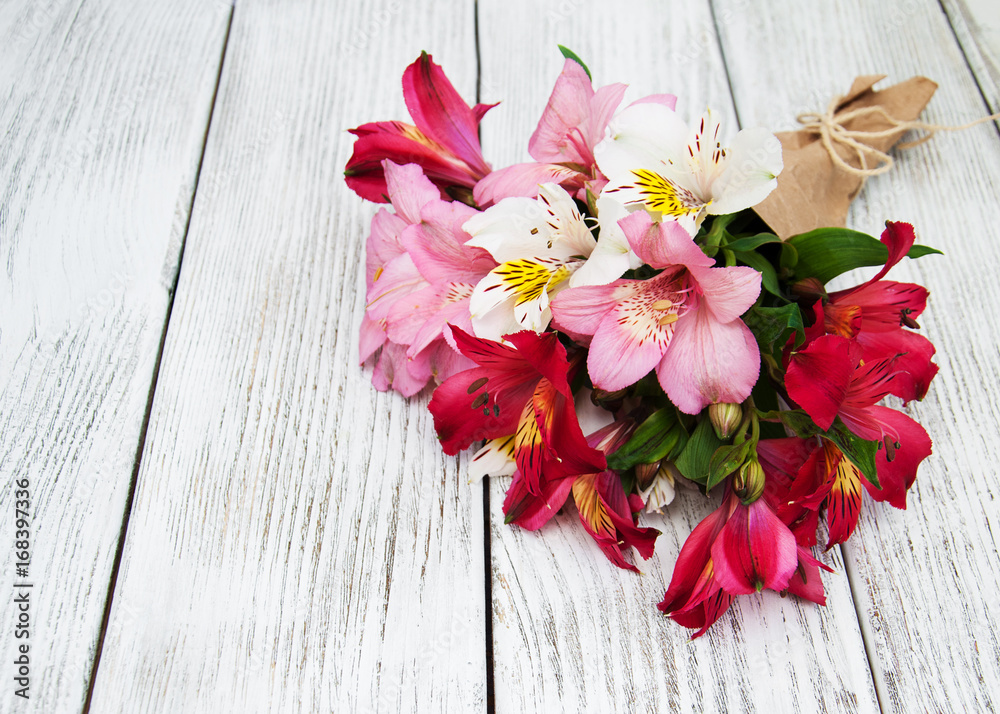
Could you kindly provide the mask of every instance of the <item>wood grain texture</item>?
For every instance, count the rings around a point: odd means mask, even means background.
[[[1000,112],[1000,4],[986,0],[942,0],[942,4],[946,11],[951,24],[979,86],[990,107],[992,113]]]
[[[482,490],[465,484],[464,466],[441,453],[424,400],[377,393],[357,363],[358,333],[364,306],[364,241],[374,209],[346,189],[341,176],[353,142],[344,129],[367,121],[406,117],[400,86],[401,71],[427,47],[466,97],[474,98],[476,75],[472,2],[287,3],[239,1],[234,19],[151,417],[109,630],[95,686],[95,712],[482,711],[486,706]]]
[[[928,310],[921,319],[924,334],[938,346],[941,371],[925,400],[906,409],[935,438],[934,452],[922,467],[905,512],[867,501],[860,525],[845,550],[884,712],[934,711],[939,712],[996,711],[1000,689],[1000,560],[997,556],[1000,521],[997,480],[1000,372],[997,349],[1000,319],[990,307],[1000,296],[995,277],[1000,266],[1000,249],[994,238],[1000,192],[994,179],[1000,162],[1000,141],[994,127],[988,124],[962,132],[939,135],[928,143],[898,155],[894,171],[870,181],[853,207],[848,225],[876,234],[886,219],[911,221],[920,241],[943,249],[947,256],[902,263],[888,277],[927,285],[931,293]],[[933,2],[882,4],[841,0],[829,3],[785,3],[764,15],[725,1],[716,6],[735,10],[736,22],[721,30],[738,106],[744,122],[782,127],[799,111],[823,107],[832,93],[845,91],[855,74],[886,73],[897,82],[919,73],[939,82],[940,88],[924,115],[928,122],[957,125],[987,112],[941,7]]]
[[[4,133],[0,149],[0,356],[0,530],[4,535],[0,588],[2,592],[2,712],[63,712],[81,709],[86,695],[160,342],[176,272],[224,42],[229,8],[212,2],[139,3],[6,1],[0,15],[0,123]],[[14,563],[15,481],[30,481],[30,639],[13,638],[17,612],[13,603]],[[30,644],[30,700],[12,695],[16,645]]]
[[[653,560],[641,565],[643,576],[625,572],[610,564],[582,528],[574,511],[560,516],[536,534],[503,525],[501,506],[507,481],[497,479],[491,484],[494,654],[497,712],[585,711],[590,712],[777,712],[875,712],[878,707],[846,575],[837,551],[824,557],[838,572],[824,576],[830,606],[823,608],[772,593],[742,598],[704,638],[690,643],[690,632],[664,617],[655,607],[665,592],[679,549],[693,527],[717,505],[695,493],[682,492],[665,517],[647,517],[645,522],[662,530]],[[483,133],[487,155],[498,166],[527,159],[526,145],[563,63],[555,44],[566,44],[587,62],[598,85],[619,81],[631,83],[636,98],[656,91],[678,94],[678,111],[694,121],[708,105],[722,116],[727,137],[736,134],[735,118],[712,15],[706,3],[633,3],[624,13],[581,2],[543,4],[480,2],[483,101],[504,101],[485,122]]]

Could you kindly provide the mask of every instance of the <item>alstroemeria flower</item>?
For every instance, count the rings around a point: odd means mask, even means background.
[[[554,184],[541,185],[537,199],[518,197],[508,198],[467,220],[463,228],[474,237],[467,243],[487,250],[500,265],[476,285],[471,301],[472,325],[477,336],[498,341],[505,334],[527,329],[539,333],[547,327],[551,318],[549,303],[552,296],[570,285],[570,278],[595,248],[596,242],[572,198],[560,187]]]
[[[572,366],[555,333],[540,335],[527,331],[505,336],[512,346],[473,337],[453,326],[452,335],[458,350],[479,366],[454,375],[436,389],[429,406],[442,447],[446,454],[454,455],[478,440],[500,438],[515,434],[514,458],[531,494],[541,494],[546,480],[553,480],[560,475],[598,472],[607,468],[603,453],[588,446],[577,421],[573,398],[568,381]]]
[[[636,212],[619,222],[636,254],[647,264],[663,271],[649,280],[618,280],[606,286],[575,287],[560,294],[553,301],[553,323],[580,342],[591,336],[588,369],[595,386],[612,392],[632,385],[653,369],[670,400],[682,411],[695,415],[711,402],[743,402],[758,378],[760,362],[756,339],[739,317],[754,303],[760,291],[761,275],[748,267],[717,267],[676,224],[653,223],[645,212]]]
[[[748,505],[737,499],[723,529],[711,547],[712,559],[715,565],[715,577],[720,586],[730,594],[748,594],[765,588],[780,591],[785,589],[798,563],[796,542],[793,534],[775,513],[766,498],[760,498]]]
[[[683,626],[698,630],[692,635],[692,639],[699,637],[727,611],[735,596],[723,590],[716,577],[712,551],[712,546],[724,528],[738,500],[731,492],[727,492],[719,508],[699,523],[688,537],[680,551],[669,586],[657,608]]]
[[[905,438],[922,444],[927,434],[915,421],[912,426],[899,420],[897,411],[876,404],[891,392],[891,383],[896,375],[894,359],[865,362],[863,358],[864,347],[857,342],[835,335],[825,335],[814,340],[801,349],[789,352],[787,359],[786,386],[789,397],[810,415],[819,427],[829,429],[838,415],[851,432],[863,439],[883,442],[890,459]]]
[[[508,522],[533,531],[547,523],[564,504],[572,492],[582,524],[608,558],[618,567],[638,572],[637,568],[625,559],[626,550],[633,547],[647,560],[653,553],[655,540],[659,533],[656,529],[636,526],[633,515],[642,508],[642,500],[636,496],[626,497],[620,478],[613,470],[585,471],[574,474],[570,473],[542,480],[540,492],[534,493],[530,490],[526,479],[517,471],[502,507]],[[627,439],[636,425],[630,420],[609,423],[587,437],[587,445],[600,453],[611,453],[619,448]]]
[[[674,112],[658,103],[634,104],[621,112],[610,123],[610,137],[594,149],[598,165],[609,181],[603,192],[631,208],[645,210],[658,220],[677,223],[694,237],[706,215],[730,214],[756,205],[777,186],[776,178],[783,166],[780,142],[769,132],[759,128],[740,131],[728,147],[722,146],[719,123],[708,110],[693,131]]]
[[[416,126],[397,121],[371,122],[349,131],[357,137],[353,153],[345,168],[345,182],[362,198],[375,202],[386,202],[387,187],[382,162],[388,159],[400,164],[414,163],[420,165],[427,176],[440,190],[442,196],[448,196],[448,190],[459,187],[471,190],[480,179],[490,173],[491,167],[484,160],[478,136],[478,125],[485,113],[495,105],[480,104],[470,108],[461,98],[440,67],[433,62],[431,55],[423,54],[405,70],[403,76],[403,93],[407,108]]]
[[[831,293],[826,300],[818,301],[814,307],[816,320],[806,337],[810,339],[823,334],[833,334],[856,340],[864,348],[863,357],[866,362],[897,358],[894,364],[895,376],[889,386],[890,392],[906,401],[923,398],[938,367],[930,361],[936,350],[928,339],[907,329],[917,327],[916,319],[924,310],[928,293],[925,288],[916,284],[881,280],[907,253],[916,241],[913,227],[907,223],[887,222],[881,240],[888,250],[888,259],[883,268],[870,280],[856,287]]]
[[[475,284],[496,265],[485,250],[465,245],[469,237],[460,226],[476,211],[463,204],[441,200],[439,192],[416,165],[398,166],[390,161],[385,161],[387,189],[396,213],[380,210],[372,221],[372,231],[368,241],[366,278],[368,303],[361,330],[360,353],[362,363],[381,347],[373,375],[373,384],[380,390],[395,389],[408,397],[422,389],[432,377],[443,380],[472,364],[445,342],[444,329],[448,322],[470,329],[469,302]]]
[[[535,162],[518,164],[492,172],[476,185],[474,193],[477,204],[483,206],[511,196],[535,197],[540,184],[555,183],[582,199],[588,186],[596,196],[605,182],[596,167],[593,148],[604,139],[606,129],[627,88],[622,84],[608,85],[595,91],[587,73],[576,61],[567,59],[536,129],[529,142],[529,152]],[[673,110],[677,99],[672,95],[653,95],[639,101],[659,103]]]

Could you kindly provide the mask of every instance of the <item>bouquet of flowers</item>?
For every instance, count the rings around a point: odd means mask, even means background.
[[[373,385],[414,396],[433,380],[436,386],[429,405],[443,450],[451,455],[484,441],[471,461],[472,476],[511,476],[503,507],[507,522],[534,531],[572,500],[584,528],[614,565],[635,571],[630,550],[649,559],[659,531],[637,523],[639,512],[662,512],[681,483],[721,494],[721,504],[688,536],[660,609],[699,636],[726,611],[735,596],[770,589],[825,603],[815,546],[821,516],[826,520],[827,548],[847,540],[857,525],[864,493],[902,509],[920,463],[932,451],[924,428],[900,411],[879,403],[890,394],[904,401],[923,398],[936,369],[932,344],[914,330],[927,298],[926,288],[884,279],[898,261],[938,251],[916,244],[912,225],[888,221],[880,239],[834,226],[779,238],[752,209],[774,190],[783,165],[781,143],[765,129],[744,129],[729,140],[710,110],[690,125],[676,113],[674,95],[652,95],[622,107],[624,84],[593,88],[589,71],[573,53],[562,48],[567,60],[527,148],[534,161],[493,171],[482,155],[477,126],[493,105],[468,106],[426,52],[403,72],[403,92],[413,123],[377,122],[359,126],[345,181],[364,199],[392,205],[375,213],[367,246],[367,306],[360,337],[360,361],[374,360]],[[829,291],[825,284],[855,267],[881,265],[874,278],[851,288]]]

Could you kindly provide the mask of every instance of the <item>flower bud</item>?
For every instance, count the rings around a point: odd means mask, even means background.
[[[822,282],[814,277],[809,277],[794,283],[790,287],[790,291],[794,296],[804,299],[808,302],[814,302],[818,299],[827,297],[827,293]]]
[[[763,469],[756,458],[752,458],[741,466],[733,481],[733,489],[744,505],[749,505],[759,499],[764,491],[765,481],[765,475]]]
[[[716,433],[719,438],[726,441],[732,435],[743,419],[743,411],[741,405],[737,403],[714,403],[709,406],[709,416]]]
[[[596,388],[591,391],[591,400],[594,405],[608,410],[614,412],[621,408],[623,400],[628,391],[623,389],[610,392]]]

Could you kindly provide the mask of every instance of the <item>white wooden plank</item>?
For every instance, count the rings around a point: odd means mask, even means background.
[[[81,709],[85,701],[151,385],[190,206],[228,20],[228,6],[213,2],[132,3],[107,0],[34,2],[6,1],[0,16],[0,121],[4,134],[0,148],[0,426],[0,530],[5,536],[0,574],[3,674],[2,712],[61,712]],[[14,551],[16,481],[29,480],[31,561],[27,578],[16,576]],[[16,640],[13,630],[20,614],[13,601],[21,582],[30,582],[30,637]],[[21,643],[30,645],[29,700],[14,696],[15,662]]]
[[[503,525],[501,506],[507,481],[495,479],[491,483],[494,651],[496,711],[592,711],[596,712],[735,711],[878,711],[875,695],[847,579],[837,552],[827,558],[838,574],[824,577],[830,603],[825,609],[771,593],[742,599],[705,637],[690,643],[690,632],[664,617],[655,607],[664,595],[680,547],[695,525],[717,505],[693,493],[682,493],[665,518],[649,517],[645,522],[662,530],[654,559],[640,566],[643,576],[621,571],[607,561],[583,530],[575,513],[559,516],[537,534]],[[723,116],[732,136],[737,131],[726,75],[721,61],[713,18],[706,3],[633,3],[618,13],[605,6],[568,2],[538,10],[531,3],[480,3],[483,101],[504,100],[484,127],[484,146],[497,165],[527,160],[526,146],[563,61],[555,44],[568,45],[588,63],[598,85],[619,81],[630,83],[638,95],[671,91],[679,96],[678,111],[694,120],[708,105]]]
[[[364,305],[363,244],[374,209],[346,189],[341,176],[353,142],[345,129],[370,120],[406,117],[399,84],[402,71],[426,47],[447,69],[461,92],[472,99],[476,80],[473,5],[467,2],[280,3],[241,1],[236,9],[138,481],[134,507],[93,700],[95,711],[244,712],[267,711],[483,711],[486,706],[482,488],[467,486],[463,467],[441,453],[424,400],[376,393],[357,364],[358,332]]]
[[[921,320],[925,334],[938,346],[941,370],[926,400],[906,410],[923,424],[935,440],[934,453],[922,467],[905,512],[866,501],[861,523],[845,551],[884,711],[992,711],[1000,691],[1000,560],[997,556],[1000,510],[995,468],[1000,452],[996,435],[1000,419],[995,397],[1000,386],[997,346],[1000,322],[990,306],[1000,297],[995,277],[1000,264],[1000,251],[993,236],[1000,193],[993,177],[1000,163],[1000,144],[994,127],[988,124],[961,133],[940,135],[929,143],[900,154],[893,173],[869,181],[853,208],[848,225],[877,234],[886,219],[911,221],[922,241],[945,250],[947,257],[901,264],[889,277],[923,283],[931,290],[929,309]],[[796,111],[822,108],[832,93],[845,91],[855,74],[887,73],[894,82],[921,73],[942,85],[924,116],[930,123],[959,124],[988,113],[940,6],[933,2],[881,4],[844,0],[834,3],[782,3],[763,15],[738,2],[720,2],[718,8],[734,12],[734,22],[722,31],[738,107],[745,121],[787,125]]]
[[[987,0],[941,0],[968,62],[985,97],[993,113],[1000,111],[1000,4]]]

